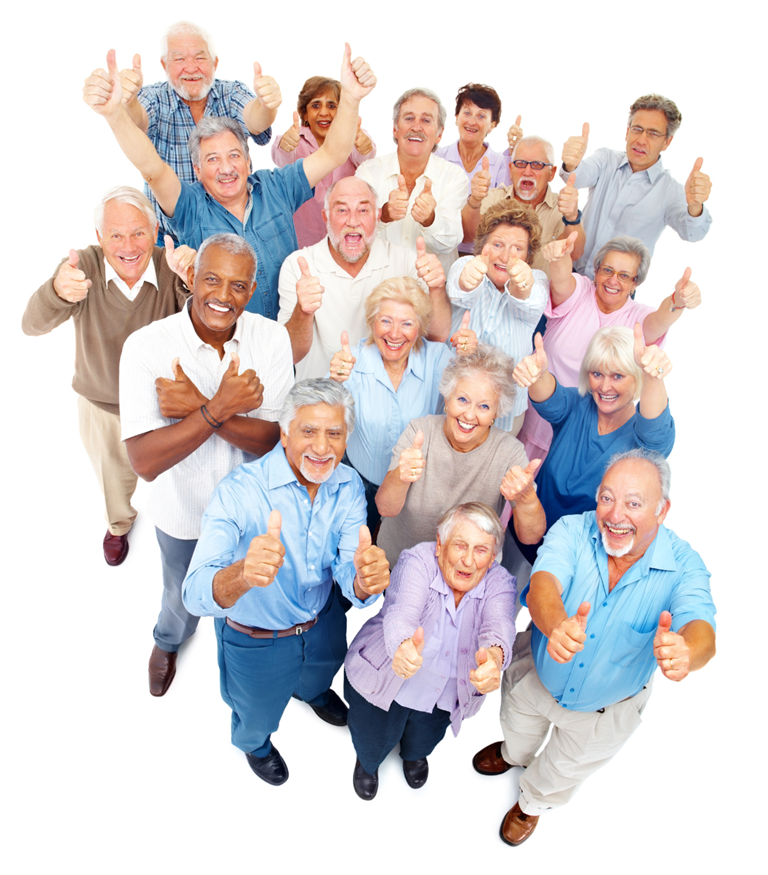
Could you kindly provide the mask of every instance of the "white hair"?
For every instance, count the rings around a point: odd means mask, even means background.
[[[111,189],[105,194],[94,210],[94,226],[103,237],[104,231],[104,218],[106,206],[111,200],[120,203],[126,203],[133,206],[145,215],[152,229],[156,229],[159,221],[150,202],[142,192],[130,186],[119,186]]]
[[[168,43],[171,38],[178,36],[195,36],[200,38],[206,45],[212,60],[218,56],[213,41],[209,33],[204,29],[189,21],[183,20],[171,25],[162,36],[161,41],[161,56],[162,60],[167,62],[168,54]]]

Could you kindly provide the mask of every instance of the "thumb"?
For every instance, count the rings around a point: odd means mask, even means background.
[[[703,159],[704,158],[701,157],[697,158],[694,164],[692,172],[693,173],[700,171],[702,167],[703,163]]]
[[[141,73],[141,58],[139,54],[134,54],[132,65],[134,72]]]
[[[424,435],[423,431],[419,430],[414,437],[413,448],[419,450],[422,448],[424,441]]]
[[[568,252],[572,251],[574,247],[578,237],[578,232],[575,231],[568,235],[567,242],[567,250]]]
[[[476,663],[478,667],[488,661],[488,657],[487,650],[483,647],[480,647],[476,654]]]
[[[536,353],[544,353],[544,348],[543,339],[541,333],[537,332],[534,339],[534,344]]]
[[[262,75],[262,68],[259,62],[253,62],[254,79],[260,78]]]
[[[407,194],[407,188],[406,181],[404,175],[400,174],[398,177],[398,189],[403,193]]]
[[[76,268],[79,263],[79,256],[76,250],[70,248],[69,255],[67,263],[72,267]]]
[[[226,373],[232,375],[237,375],[239,372],[240,362],[239,355],[235,353],[231,353],[231,360]]]
[[[675,287],[675,291],[681,291],[684,287],[690,281],[691,273],[691,268],[687,267],[684,272],[683,276],[678,282]]]
[[[178,356],[172,360],[172,368],[174,376],[174,381],[179,381],[183,380],[186,376],[181,365]]]
[[[464,313],[461,324],[461,329],[469,329],[471,318],[471,314],[469,310],[466,310]]]
[[[361,124],[362,122],[361,117],[358,116],[357,126],[358,132],[361,128]]]
[[[116,77],[118,73],[116,59],[116,53],[114,49],[110,49],[107,54],[107,66],[110,76]]]
[[[280,510],[273,509],[270,514],[267,526],[267,535],[277,540],[280,539],[282,520]]]
[[[172,258],[174,253],[175,245],[173,238],[169,235],[167,233],[164,237],[164,243],[167,257]]]
[[[568,178],[567,182],[567,186],[572,187],[575,185],[576,178],[576,174],[575,173],[571,173]]]
[[[589,135],[590,127],[588,122],[583,123],[582,132],[582,136],[584,139],[588,139]]]
[[[634,350],[636,358],[642,357],[645,350],[645,341],[642,327],[640,323],[636,322],[633,329],[634,337]]]
[[[423,191],[422,193],[426,193],[430,194],[432,189],[432,183],[431,179],[427,178],[426,177],[424,186]]]
[[[416,241],[417,260],[421,258],[426,255],[426,249],[425,242],[423,237],[419,236]]]
[[[486,244],[481,252],[481,256],[487,266],[490,266],[491,256],[491,248],[490,244]]]
[[[489,172],[489,160],[487,156],[485,156],[482,160],[482,171],[485,172]]]
[[[297,258],[297,263],[299,267],[302,277],[307,278],[311,277],[311,274],[309,270],[308,263],[302,255]]]
[[[351,66],[351,48],[349,43],[345,43],[344,53],[343,60],[345,65]]]
[[[421,655],[424,645],[424,638],[423,629],[421,626],[416,629],[411,639],[416,649],[418,654]]]
[[[300,122],[299,115],[298,111],[294,111],[293,116],[293,123],[294,127],[298,130],[300,127]]]
[[[362,525],[359,530],[359,541],[357,551],[359,553],[363,553],[372,546],[372,540],[370,531],[367,525]]]
[[[587,619],[591,606],[589,602],[583,602],[577,610],[576,619],[582,630],[585,631],[587,626]]]
[[[348,332],[343,330],[341,334],[341,338],[342,350],[346,353],[350,353],[351,351],[350,349]]]
[[[518,115],[516,119],[515,125],[519,127],[521,124],[521,115]]]
[[[670,631],[672,619],[672,616],[670,612],[665,610],[661,613],[657,631],[657,635],[665,633]]]
[[[541,459],[532,459],[529,463],[525,469],[525,473],[533,476],[538,469],[542,465]]]

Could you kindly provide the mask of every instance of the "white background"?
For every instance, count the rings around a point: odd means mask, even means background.
[[[764,634],[764,521],[756,498],[764,494],[763,408],[762,345],[755,327],[765,318],[760,158],[765,136],[764,110],[750,105],[764,85],[762,61],[744,3],[685,10],[682,4],[559,3],[471,7],[397,2],[331,8],[328,4],[217,5],[194,1],[167,14],[156,4],[79,3],[76,11],[18,4],[6,17],[7,82],[3,222],[9,284],[4,362],[5,500],[4,771],[6,872],[207,872],[216,867],[324,872],[339,867],[379,873],[437,867],[445,872],[525,866],[582,874],[607,866],[628,872],[754,865],[763,795],[762,685],[756,682]],[[502,123],[490,143],[503,150],[506,129],[520,112],[524,130],[550,138],[557,150],[589,120],[591,147],[622,147],[628,106],[639,95],[656,90],[678,101],[684,121],[663,162],[683,182],[700,154],[713,181],[711,233],[699,244],[684,244],[669,230],[662,237],[640,300],[659,303],[689,264],[703,292],[703,307],[683,314],[667,346],[676,368],[667,382],[677,426],[670,527],[700,550],[711,571],[718,611],[718,658],[679,686],[658,677],[643,726],[615,762],[590,780],[570,805],[543,818],[533,839],[517,850],[498,840],[499,822],[514,800],[510,777],[483,778],[471,770],[472,753],[498,737],[498,694],[431,758],[430,782],[418,794],[406,787],[396,755],[383,764],[378,798],[367,805],[354,796],[351,781],[354,753],[346,731],[323,724],[302,704],[291,702],[275,740],[292,773],[286,786],[274,789],[259,781],[229,742],[229,712],[219,697],[213,623],[207,618],[180,656],[178,676],[165,699],[148,696],[146,667],[161,590],[159,558],[142,483],[134,501],[140,513],[126,564],[114,570],[103,563],[101,497],[77,435],[76,398],[70,387],[75,340],[70,323],[45,338],[25,338],[18,327],[27,299],[70,249],[96,242],[90,215],[99,196],[114,184],[140,184],[105,125],[81,100],[82,81],[114,46],[121,68],[141,51],[147,83],[161,78],[158,43],[161,31],[181,13],[212,30],[221,60],[218,75],[251,82],[254,59],[280,82],[284,98],[274,133],[287,129],[299,87],[310,74],[338,75],[344,39],[375,68],[380,85],[362,107],[363,122],[384,153],[391,150],[391,105],[402,90],[420,84],[437,90],[450,112],[443,143],[454,141],[453,102],[456,90],[470,79],[494,85],[504,101]],[[254,166],[270,167],[269,148],[254,148]],[[366,617],[351,613],[350,638]]]

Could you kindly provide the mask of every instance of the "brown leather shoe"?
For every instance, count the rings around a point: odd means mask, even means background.
[[[128,534],[118,536],[112,535],[108,529],[103,540],[103,549],[105,561],[111,566],[119,566],[125,559],[129,550]]]
[[[154,645],[149,662],[149,688],[152,696],[161,697],[167,692],[176,674],[176,667],[177,653],[165,651]]]
[[[518,846],[528,839],[534,831],[539,821],[539,816],[526,815],[521,809],[517,802],[511,810],[507,813],[500,827],[500,836],[503,841],[509,845],[514,846]]]
[[[479,773],[485,775],[498,775],[504,773],[514,767],[503,759],[501,752],[502,741],[491,744],[485,747],[474,756],[472,763],[475,770]]]

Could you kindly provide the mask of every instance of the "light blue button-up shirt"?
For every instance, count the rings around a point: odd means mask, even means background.
[[[653,652],[653,642],[662,610],[671,611],[673,632],[695,619],[705,620],[715,629],[715,609],[709,586],[710,575],[699,554],[662,525],[647,551],[622,577],[610,593],[607,557],[596,521],[596,513],[592,512],[563,517],[551,528],[539,550],[532,572],[545,571],[554,575],[563,587],[563,603],[569,617],[574,616],[580,604],[585,601],[590,603],[584,648],[567,663],[559,664],[545,651],[549,640],[533,625],[532,648],[539,679],[562,707],[577,711],[595,711],[637,694],[649,681],[657,665]],[[527,606],[528,585],[521,596],[521,602]]]
[[[371,596],[364,602],[356,597],[353,586],[355,575],[353,557],[359,542],[359,530],[366,520],[366,504],[362,482],[354,470],[342,464],[336,468],[329,479],[320,485],[313,503],[305,486],[299,483],[287,460],[282,446],[278,444],[270,453],[253,462],[241,465],[220,483],[203,517],[202,530],[183,588],[183,599],[188,612],[200,616],[229,617],[242,624],[265,629],[280,630],[315,618],[326,603],[334,578],[346,596],[359,608],[372,604],[378,596]],[[212,584],[217,572],[244,558],[252,539],[267,532],[268,517],[274,508],[282,514],[281,542],[285,548],[284,563],[270,586],[248,590],[231,608],[223,608],[213,599]]]

